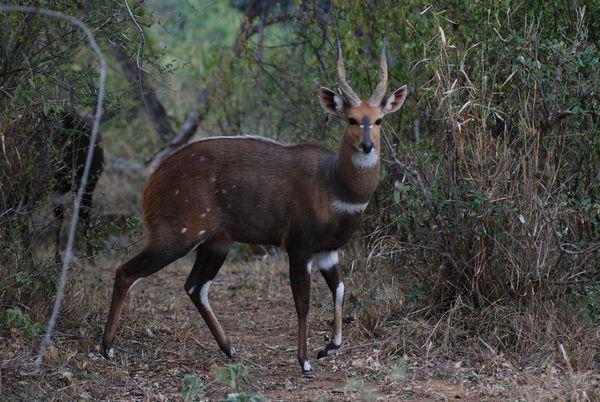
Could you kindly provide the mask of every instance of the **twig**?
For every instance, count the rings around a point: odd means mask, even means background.
[[[160,163],[163,160],[182,146],[188,143],[190,139],[195,133],[200,121],[208,111],[210,102],[210,95],[212,92],[212,87],[199,92],[195,108],[188,114],[184,122],[175,136],[174,135],[170,142],[145,162],[150,165],[150,170],[153,171]]]
[[[446,238],[446,231],[444,230],[444,226],[439,217],[439,212],[435,204],[432,200],[433,198],[430,191],[425,184],[425,181],[417,170],[402,162],[397,158],[395,149],[389,141],[390,140],[385,139],[389,154],[393,160],[391,161],[403,170],[413,176],[418,187],[424,197],[430,211],[430,213],[436,224],[442,231],[442,235],[444,242],[442,250],[436,250],[452,268],[456,273],[462,273],[463,271],[453,256],[448,247],[448,241]]]
[[[559,344],[559,348],[568,370],[571,378],[574,374],[574,371],[569,358],[563,345],[564,344]]]
[[[65,20],[81,29],[87,37],[91,47],[98,57],[100,64],[99,84],[95,117],[85,162],[84,170],[74,204],[74,210],[70,225],[67,244],[55,300],[51,316],[48,322],[47,329],[38,351],[38,355],[35,361],[35,367],[40,368],[46,350],[51,343],[51,337],[56,325],[58,315],[63,301],[67,278],[67,272],[73,258],[73,250],[76,230],[79,217],[81,202],[89,176],[101,119],[107,71],[106,61],[96,42],[95,37],[87,26],[79,20],[66,14],[42,8],[26,6],[8,6],[0,5],[0,13],[16,12],[43,15],[54,18]]]

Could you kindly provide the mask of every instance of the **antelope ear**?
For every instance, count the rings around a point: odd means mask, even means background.
[[[383,110],[384,114],[388,114],[397,111],[401,107],[405,100],[407,95],[407,86],[405,85],[395,90],[389,97],[388,97],[383,106]]]
[[[337,93],[325,87],[321,87],[319,90],[319,102],[323,109],[327,112],[338,116],[342,116],[344,112],[344,102],[341,96]]]

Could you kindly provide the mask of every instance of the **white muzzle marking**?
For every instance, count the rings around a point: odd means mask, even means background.
[[[366,169],[374,167],[378,164],[379,156],[378,150],[374,149],[366,155],[364,152],[355,152],[351,157],[352,162],[357,168]]]
[[[369,203],[350,203],[338,200],[335,200],[331,203],[334,210],[340,213],[355,214],[359,214],[363,212],[367,207]]]

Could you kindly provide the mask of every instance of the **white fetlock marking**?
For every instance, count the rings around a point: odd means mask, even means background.
[[[335,307],[336,309],[341,308],[343,301],[345,289],[345,286],[343,282],[340,282],[337,287],[336,290],[335,297],[336,295],[335,302]]]
[[[235,348],[231,346],[230,347],[230,351],[231,355],[233,355],[237,354],[237,352]]]
[[[309,261],[307,264],[306,268],[307,272],[308,275],[310,276],[312,272],[312,261]]]
[[[110,359],[114,358],[114,348],[110,348],[108,352],[108,356]]]
[[[303,371],[308,371],[312,370],[311,364],[307,361],[306,360],[303,364]]]
[[[336,333],[333,338],[332,341],[333,344],[337,347],[341,346],[342,340],[342,334],[340,333]]]
[[[335,314],[341,321],[342,312],[342,308],[345,290],[345,286],[343,282],[340,282],[336,288],[335,297],[335,305],[334,303]],[[334,334],[332,342],[335,346],[340,346],[342,342],[341,324],[340,322],[334,330]]]
[[[330,251],[328,252],[324,252],[318,253],[314,256],[314,260],[319,269],[323,271],[327,271],[333,268],[337,264],[339,263],[339,256],[337,251]]]
[[[212,283],[212,281],[207,281],[202,287],[200,291],[200,300],[202,305],[210,311],[212,311],[208,298],[208,293],[210,286]]]

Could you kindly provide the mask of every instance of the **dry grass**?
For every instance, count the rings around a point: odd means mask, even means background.
[[[107,361],[99,354],[99,341],[107,310],[113,269],[123,253],[99,257],[92,266],[80,262],[72,275],[68,299],[60,319],[55,347],[46,355],[44,368],[38,374],[30,371],[35,344],[20,333],[2,334],[2,394],[10,399],[117,399],[146,398],[162,400],[182,399],[181,389],[186,375],[194,374],[203,384],[202,399],[223,400],[229,393],[257,391],[271,399],[294,400],[368,400],[425,399],[444,400],[458,396],[467,400],[513,397],[528,399],[593,398],[598,395],[598,376],[592,373],[568,373],[550,361],[546,366],[515,367],[500,355],[483,347],[475,354],[482,357],[479,362],[468,356],[449,356],[437,346],[437,333],[447,324],[424,321],[414,314],[400,321],[390,320],[401,311],[403,298],[393,291],[393,284],[384,285],[382,280],[365,285],[361,266],[348,273],[348,294],[344,349],[329,358],[313,362],[319,378],[311,382],[302,378],[295,357],[296,322],[285,258],[277,255],[246,261],[228,262],[212,288],[211,299],[215,311],[239,352],[238,362],[244,364],[249,374],[233,390],[220,379],[219,371],[231,364],[221,353],[201,318],[181,288],[191,265],[190,258],[183,259],[141,283],[131,292],[117,340],[117,356],[115,361]],[[314,277],[309,349],[313,355],[327,341],[331,316],[330,294],[321,278]],[[381,310],[365,306],[367,299],[381,305]],[[373,288],[389,289],[373,299]]]

